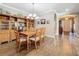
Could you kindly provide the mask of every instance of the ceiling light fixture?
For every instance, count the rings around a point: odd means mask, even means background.
[[[38,19],[40,17],[36,15],[38,14],[35,13],[35,9],[34,6],[35,8],[35,3],[32,3],[33,7],[33,9],[32,13],[30,13],[27,17],[27,18],[32,19]]]

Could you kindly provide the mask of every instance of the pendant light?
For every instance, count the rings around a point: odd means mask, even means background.
[[[38,14],[35,13],[35,3],[32,3],[33,9],[32,13],[29,14],[27,18],[32,19],[38,19],[40,17],[36,15]]]

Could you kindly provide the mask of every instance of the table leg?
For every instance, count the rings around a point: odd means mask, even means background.
[[[27,36],[27,50],[29,50],[29,36]]]

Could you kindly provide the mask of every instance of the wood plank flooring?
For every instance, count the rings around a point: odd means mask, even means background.
[[[22,49],[19,53],[16,52],[15,43],[15,41],[13,41],[9,43],[7,43],[0,45],[0,56],[78,56],[79,54],[79,38],[76,37],[72,35],[71,36],[65,35],[64,34],[61,38],[61,36],[57,36],[53,39],[48,37],[45,37],[44,43],[43,41],[37,50],[33,49],[31,49],[28,51],[27,52],[26,48]]]

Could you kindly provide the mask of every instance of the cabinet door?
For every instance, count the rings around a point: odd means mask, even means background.
[[[3,42],[4,37],[3,32],[4,31],[0,30],[0,42]]]
[[[0,42],[10,41],[8,40],[10,39],[8,31],[6,31],[2,30],[0,33]]]
[[[9,33],[5,33],[4,36],[4,41],[9,41],[10,37],[9,39]]]
[[[2,41],[2,34],[0,32],[0,44]]]
[[[1,38],[0,36],[0,42],[4,42],[5,40],[4,41],[5,37],[3,33],[0,34]]]
[[[11,40],[15,39],[15,34],[14,30],[11,30]]]

